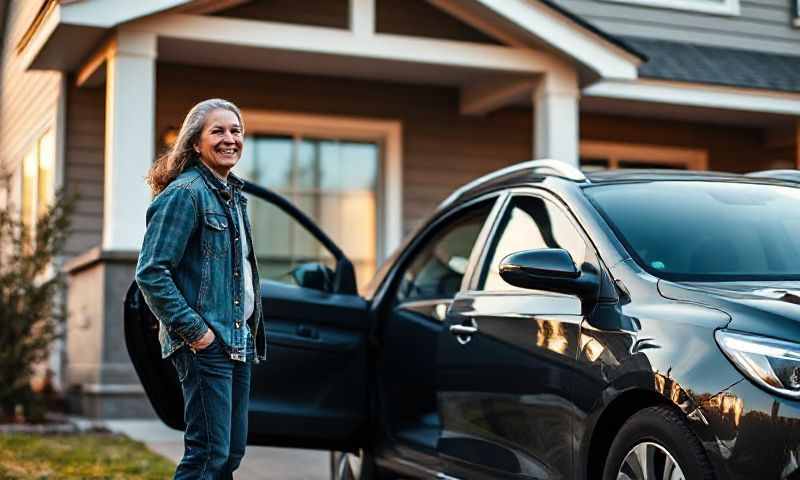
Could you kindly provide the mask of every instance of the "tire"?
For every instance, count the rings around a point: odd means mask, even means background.
[[[371,455],[363,450],[358,450],[357,452],[349,453],[334,451],[330,452],[330,480],[385,480],[387,477],[379,472]]]
[[[700,443],[683,418],[669,407],[658,406],[644,409],[631,416],[623,425],[612,442],[603,471],[603,480],[714,480],[713,470]],[[653,468],[641,468],[641,464],[649,461]],[[642,457],[645,461],[639,462]]]

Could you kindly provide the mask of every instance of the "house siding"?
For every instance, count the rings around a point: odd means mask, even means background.
[[[66,257],[75,256],[101,244],[102,235],[104,173],[105,98],[105,88],[77,88],[71,80],[67,92],[67,108],[65,178],[66,192],[78,196],[72,224],[72,232],[65,246]]]
[[[496,44],[502,43],[478,30],[462,22],[458,19],[423,0],[376,0],[375,6],[376,28],[377,33],[386,33],[481,43]]]
[[[43,2],[27,0],[13,0],[7,6],[6,32],[4,39],[2,64],[3,68],[0,86],[3,101],[0,107],[0,167],[15,174],[12,202],[19,204],[19,188],[22,159],[38,139],[49,129],[57,129],[57,115],[62,83],[62,74],[54,72],[25,71],[21,56],[17,52],[16,47],[19,40],[31,24]]]
[[[253,20],[279,22],[345,29],[349,28],[349,0],[258,0],[218,12],[213,15],[218,16],[238,18]]]
[[[793,12],[790,0],[740,0],[740,14],[736,16],[716,15],[690,11],[675,10],[660,7],[635,5],[599,0],[552,0],[557,4],[584,18],[593,24],[611,34],[627,35],[683,42],[794,55],[800,55],[800,28],[793,27]]]
[[[436,205],[455,188],[480,175],[513,163],[531,159],[532,115],[529,109],[512,109],[500,111],[483,117],[468,117],[459,114],[459,92],[457,88],[422,86],[311,76],[191,67],[159,63],[157,77],[157,133],[180,125],[186,112],[198,101],[212,97],[225,97],[244,109],[261,109],[290,112],[400,120],[403,127],[403,226],[406,233],[435,209]],[[191,83],[184,82],[186,78],[193,78]]]
[[[580,119],[582,140],[593,140],[633,144],[641,144],[705,149],[708,153],[708,170],[742,173],[773,168],[795,168],[791,148],[780,147],[770,148],[765,141],[765,131],[759,128],[739,127],[667,120],[628,117],[615,115],[592,114],[583,113]]]

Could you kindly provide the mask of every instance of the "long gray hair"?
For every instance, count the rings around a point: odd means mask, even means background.
[[[208,114],[214,110],[221,109],[229,110],[236,115],[243,130],[244,126],[240,110],[237,106],[227,100],[215,98],[202,101],[196,104],[187,114],[180,129],[175,141],[168,151],[154,162],[146,176],[146,180],[154,196],[160,193],[186,168],[199,160],[198,155],[193,147],[198,142]]]

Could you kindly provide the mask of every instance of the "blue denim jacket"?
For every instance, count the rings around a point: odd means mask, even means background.
[[[244,237],[251,247],[248,260],[252,263],[254,290],[256,296],[255,309],[249,324],[250,331],[254,336],[256,352],[255,361],[266,360],[266,342],[260,293],[260,285],[247,210],[247,199],[241,192],[243,182],[232,174],[227,177],[233,195],[208,168],[198,162],[187,168],[154,199],[147,211],[147,229],[137,265],[135,278],[146,302],[160,323],[159,334],[163,359],[179,348],[200,339],[210,327],[234,360],[246,361],[245,322],[243,309],[244,282],[242,272],[242,238],[234,208],[236,201],[242,211],[246,231]]]

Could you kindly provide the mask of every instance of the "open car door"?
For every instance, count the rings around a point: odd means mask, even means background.
[[[247,193],[256,254],[262,275],[261,294],[268,346],[268,361],[253,365],[249,419],[249,444],[349,450],[359,447],[367,424],[367,337],[369,326],[367,302],[357,295],[353,265],[342,252],[309,218],[280,195],[247,182],[243,191]],[[169,427],[184,430],[182,392],[172,361],[162,359],[158,339],[158,321],[150,311],[135,281],[127,293],[124,308],[126,345],[136,371],[157,414]],[[292,253],[290,258],[280,252],[281,243],[274,232],[291,232],[288,245]]]

